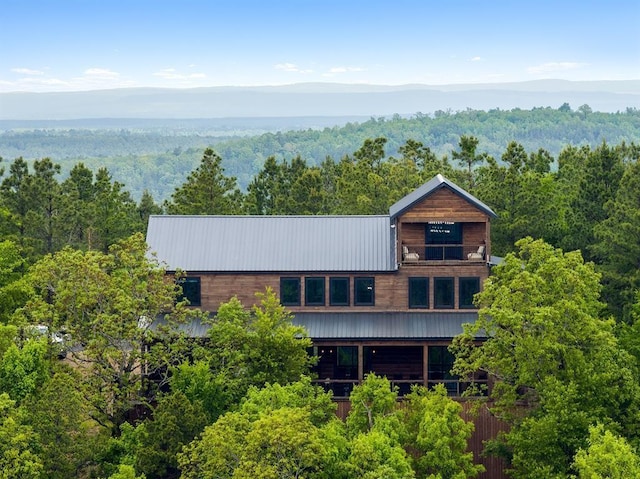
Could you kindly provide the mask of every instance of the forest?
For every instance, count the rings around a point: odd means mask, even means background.
[[[464,112],[473,128],[458,134],[447,128],[457,114],[366,122],[341,129],[260,135],[255,151],[273,151],[262,142],[274,142],[285,148],[262,158],[254,152],[256,171],[243,187],[228,168],[227,146],[206,147],[192,170],[159,204],[147,190],[138,199],[103,166],[95,170],[80,160],[63,176],[61,164],[46,156],[31,162],[19,157],[1,162],[0,210],[0,478],[347,478],[473,478],[483,469],[465,449],[474,424],[461,418],[461,404],[447,397],[445,389],[416,388],[401,404],[387,378],[371,375],[351,393],[352,410],[344,421],[337,418],[331,396],[311,382],[310,340],[270,290],[256,292],[256,305],[244,305],[232,298],[213,318],[181,301],[180,275],[168,282],[162,265],[148,253],[143,234],[150,214],[386,214],[390,205],[439,173],[487,203],[499,216],[491,225],[493,253],[504,258],[476,298],[480,318],[453,341],[454,372],[464,379],[483,369],[492,377],[491,408],[510,428],[488,444],[485,452],[505,459],[511,478],[557,478],[640,477],[640,176],[640,145],[634,142],[640,116],[634,111],[604,117],[600,133],[578,127],[599,114],[583,110],[539,111],[555,124],[563,114],[575,136],[547,142],[544,129],[524,128],[518,134],[504,117],[521,112],[499,112],[506,128],[494,130],[490,113]],[[379,123],[396,125],[401,135],[363,137],[355,148],[338,155],[297,149],[296,136],[317,136],[316,144],[351,144],[339,133],[353,128],[364,134]],[[207,341],[189,342],[180,326],[195,319],[211,326]],[[431,146],[438,134],[451,146],[445,154]],[[410,126],[428,131],[431,139],[412,138]],[[472,338],[482,328],[490,338],[479,346]],[[490,134],[504,148],[483,148]],[[236,139],[234,145],[249,147],[249,139]],[[478,408],[488,399],[477,396]]]
[[[355,151],[368,138],[383,137],[387,139],[386,150],[388,155],[397,156],[399,147],[411,139],[428,145],[437,156],[450,155],[462,135],[475,136],[479,141],[479,148],[498,159],[511,140],[520,143],[528,152],[543,147],[556,158],[566,145],[595,147],[604,140],[611,144],[636,141],[640,136],[640,111],[632,108],[616,113],[595,112],[586,104],[574,109],[566,103],[557,108],[543,107],[532,109],[494,110],[436,111],[429,114],[417,113],[410,117],[355,118],[351,117],[248,118],[172,120],[128,120],[118,119],[35,122],[0,121],[0,156],[11,159],[21,157],[30,160],[46,157],[61,165],[62,176],[66,177],[79,161],[94,171],[101,167],[106,167],[116,181],[123,183],[136,201],[140,200],[145,189],[159,202],[166,200],[198,164],[205,148],[212,146],[223,159],[223,165],[228,174],[236,177],[242,191],[262,168],[267,158],[273,156],[279,161],[300,155],[311,166],[317,166],[327,157],[338,159]]]

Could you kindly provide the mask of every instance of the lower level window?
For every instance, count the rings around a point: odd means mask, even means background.
[[[434,308],[454,308],[454,278],[434,278]]]
[[[355,277],[354,280],[354,305],[374,305],[374,277]]]
[[[295,306],[300,305],[300,278],[296,277],[284,277],[280,279],[280,301],[282,305],[289,306]]]

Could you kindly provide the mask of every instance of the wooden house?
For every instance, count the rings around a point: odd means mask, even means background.
[[[449,373],[453,359],[447,348],[452,338],[462,331],[462,324],[474,321],[478,315],[472,300],[488,275],[491,261],[490,222],[496,215],[488,206],[440,174],[393,205],[386,216],[151,216],[147,240],[150,247],[171,270],[181,269],[188,273],[182,288],[193,305],[212,312],[235,295],[247,306],[256,302],[255,293],[269,287],[276,291],[282,303],[294,313],[294,322],[307,328],[319,360],[316,368],[317,380],[338,397],[346,397],[369,371],[386,376],[405,393],[413,383],[428,385],[444,382],[451,396],[458,396],[465,386]]]

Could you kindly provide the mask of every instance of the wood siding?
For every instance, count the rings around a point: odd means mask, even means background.
[[[220,304],[228,301],[235,295],[246,307],[257,303],[256,293],[263,292],[268,287],[280,295],[280,277],[300,277],[301,297],[301,306],[287,306],[291,311],[373,311],[382,312],[409,311],[408,300],[408,277],[450,277],[454,278],[465,277],[478,277],[482,283],[488,276],[488,268],[485,263],[462,261],[457,264],[407,265],[402,267],[395,273],[365,273],[337,274],[329,272],[262,274],[238,273],[239,274],[193,273],[189,275],[199,277],[201,284],[201,309],[216,312]],[[348,277],[350,282],[350,306],[329,306],[329,277]],[[304,277],[325,277],[325,306],[304,306],[305,289]],[[354,306],[354,281],[355,277],[373,277],[375,282],[374,290],[375,306]],[[429,303],[433,309],[433,283],[431,279]],[[458,280],[455,284],[455,310],[458,303]]]
[[[487,219],[487,215],[472,204],[452,191],[446,188],[442,188],[417,204],[400,216],[399,222],[418,222],[437,221],[480,222],[484,223]]]

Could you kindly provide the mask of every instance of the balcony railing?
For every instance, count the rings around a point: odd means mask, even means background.
[[[402,249],[402,262],[407,264],[428,261],[485,261],[486,255],[486,248],[484,244],[403,244]]]
[[[326,379],[324,380],[315,380],[314,383],[323,387],[327,391],[331,391],[334,397],[340,398],[349,397],[354,387],[360,383],[356,380],[348,380]],[[428,388],[433,388],[437,384],[444,384],[448,395],[452,397],[461,397],[463,393],[470,385],[470,383],[460,381],[456,379],[448,380],[441,379],[439,380],[428,380],[426,384]],[[420,385],[424,387],[425,383],[423,379],[415,380],[395,380],[390,380],[392,387],[396,387],[400,396],[403,396],[411,392],[411,385]],[[485,386],[484,391],[479,394],[486,395],[486,390],[487,380],[475,380],[476,386],[481,385]]]

